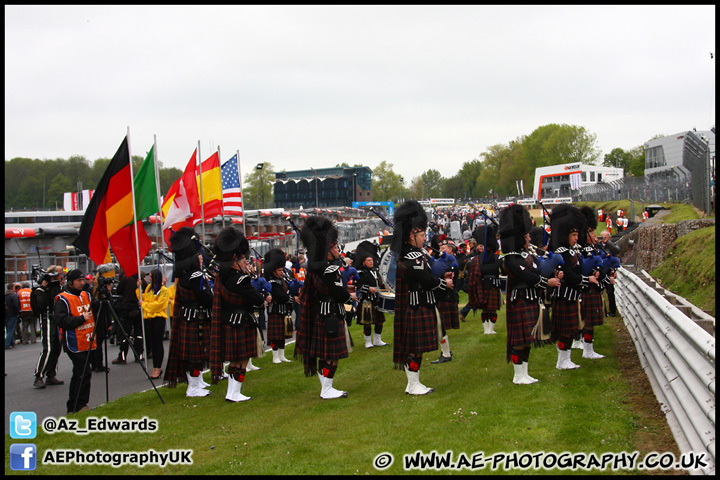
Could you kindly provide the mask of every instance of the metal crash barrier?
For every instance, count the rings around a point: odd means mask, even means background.
[[[691,452],[704,453],[709,466],[689,473],[715,475],[715,340],[713,336],[697,324],[636,275],[626,269],[620,268],[615,288],[617,304],[636,348],[641,365],[648,377],[677,443],[682,453]]]

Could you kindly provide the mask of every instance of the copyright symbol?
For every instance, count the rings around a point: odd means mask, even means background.
[[[56,427],[56,420],[53,418],[46,418],[43,422],[43,427],[47,434],[48,433],[53,433]]]
[[[381,453],[374,458],[373,462],[373,466],[378,470],[384,470],[390,467],[394,460],[392,454],[388,453]]]

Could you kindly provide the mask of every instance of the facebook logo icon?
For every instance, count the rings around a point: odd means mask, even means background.
[[[20,439],[32,439],[36,437],[36,427],[37,421],[35,412],[12,412],[10,415],[10,427],[9,431],[11,438]]]
[[[12,444],[10,447],[10,466],[11,470],[27,471],[36,470],[36,446],[33,444]]]

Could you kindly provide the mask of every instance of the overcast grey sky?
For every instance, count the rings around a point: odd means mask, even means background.
[[[493,145],[505,144],[550,123],[578,125],[597,135],[597,144],[604,155],[614,148],[632,149],[658,134],[672,134],[691,129],[709,130],[715,121],[715,19],[715,6],[257,6],[5,6],[5,160],[20,157],[48,159],[81,155],[91,160],[113,156],[129,126],[132,154],[145,155],[157,134],[158,156],[166,167],[184,168],[199,140],[203,160],[220,147],[222,163],[239,150],[243,176],[259,162],[269,162],[278,170],[332,167],[341,162],[375,167],[385,159],[407,182],[432,167],[448,178]]]

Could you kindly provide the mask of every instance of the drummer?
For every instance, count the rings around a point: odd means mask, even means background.
[[[368,241],[363,241],[357,247],[354,260],[353,267],[357,269],[360,279],[356,282],[357,294],[359,303],[358,308],[358,323],[363,325],[365,344],[366,349],[375,346],[384,346],[388,345],[380,339],[385,321],[384,313],[378,309],[379,292],[382,285],[382,281],[379,274],[379,257],[377,251],[377,246]],[[372,325],[374,326],[375,333],[371,336]]]

